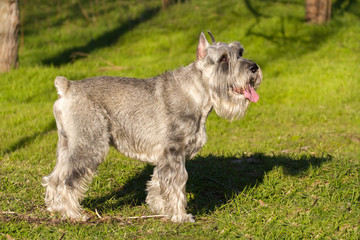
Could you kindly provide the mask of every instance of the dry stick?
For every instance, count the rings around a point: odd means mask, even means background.
[[[4,212],[0,212],[0,214],[17,214],[17,213],[10,211],[2,211]]]
[[[315,206],[316,202],[317,204],[318,198],[316,198],[312,205],[313,206]]]
[[[78,4],[81,11],[83,15],[88,22],[91,22],[91,20],[89,16],[85,10],[82,6],[80,1],[79,0]]]
[[[7,211],[5,212],[0,212],[1,215],[12,215],[14,216],[10,218],[13,219],[15,219],[26,220],[26,221],[31,223],[32,222],[49,222],[53,223],[58,224],[64,221],[62,220],[51,220],[50,222],[48,218],[42,218],[34,217],[24,214],[20,214],[13,212]]]
[[[146,216],[132,217],[128,217],[125,219],[141,219],[154,218],[158,218],[167,217],[167,215],[146,215],[148,216],[144,215]]]
[[[146,215],[135,217],[115,218],[117,217],[101,217],[96,208],[95,211],[95,212],[101,221],[105,220],[109,220],[124,221],[134,219],[143,219],[156,218],[160,218],[167,217],[167,215]],[[29,222],[45,222],[49,220],[50,219],[44,218],[39,218],[30,216],[26,214],[20,214],[15,212],[7,211],[3,211],[5,212],[0,212],[1,215],[14,215],[15,218],[21,218]],[[58,220],[51,220],[52,223],[60,223],[64,221],[62,220],[56,219]]]
[[[302,152],[300,151],[304,151],[308,153],[310,152],[306,151],[311,147],[309,146],[303,146],[296,150],[287,149],[281,150],[281,153],[286,153],[293,152],[295,153],[297,151]]]
[[[168,216],[166,215],[143,215],[145,216],[131,217],[120,218],[114,217],[104,217],[100,219],[101,221],[108,220],[112,220],[124,222],[124,221],[136,219],[141,219],[158,218],[163,218]]]
[[[102,218],[98,212],[96,208],[95,211],[95,212],[99,219],[103,219]]]
[[[62,240],[64,237],[66,233],[64,232],[60,238],[59,240]]]

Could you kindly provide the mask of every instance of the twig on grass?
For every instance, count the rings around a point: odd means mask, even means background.
[[[79,0],[78,4],[79,8],[80,8],[81,12],[86,20],[89,22],[91,22],[91,20],[85,9],[83,8],[81,3]]]
[[[114,221],[119,222],[125,222],[125,223],[129,221],[130,220],[148,219],[151,218],[164,218],[168,216],[166,215],[143,215],[145,216],[129,217],[122,217],[124,218],[118,217],[105,217],[99,218],[99,221],[102,222]],[[97,221],[91,221],[91,223],[95,223]]]
[[[318,201],[318,198],[315,198],[314,203],[313,201],[312,207],[315,206]]]
[[[17,214],[15,212],[9,211],[2,211],[4,212],[0,212],[0,214]]]
[[[59,240],[62,240],[64,237],[66,233],[64,232],[60,238]]]
[[[163,218],[168,216],[166,215],[146,215],[148,216],[144,215],[146,216],[132,217],[128,217],[125,219],[141,219],[156,218]]]
[[[314,153],[312,152],[307,151],[309,150],[311,146],[302,146],[304,147],[300,147],[297,149],[296,150],[288,149],[281,150],[281,153],[286,154],[290,153],[294,153],[299,152],[299,153],[303,151],[310,154],[310,155],[314,155]]]
[[[26,221],[30,223],[46,223],[55,225],[68,222],[73,222],[73,221],[66,219],[58,219],[42,218],[34,216],[31,216],[27,214],[22,214],[10,211],[3,211],[5,212],[0,212],[0,219],[6,222],[17,220],[18,221]],[[98,209],[95,209],[95,213],[99,219],[90,221],[76,222],[79,224],[91,224],[112,221],[121,222],[125,224],[126,224],[131,220],[136,220],[154,218],[163,218],[168,216],[166,215],[147,215],[132,217],[126,217],[122,218],[114,217],[101,217],[97,210]]]
[[[95,212],[99,219],[103,219],[102,218],[98,212],[96,208],[95,211]]]
[[[26,221],[30,223],[37,223],[44,222],[52,224],[59,224],[65,222],[67,221],[65,221],[60,219],[56,219],[42,218],[31,216],[27,214],[21,214],[13,212],[7,211],[5,212],[1,212],[0,215],[0,219],[6,222],[9,222],[15,220],[21,221],[22,220]]]
[[[6,234],[6,239],[9,240],[13,240],[15,238],[13,238],[8,234]],[[2,233],[2,235],[3,235],[3,234]]]

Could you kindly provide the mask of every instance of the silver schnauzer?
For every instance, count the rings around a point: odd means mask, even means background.
[[[207,141],[205,122],[213,108],[219,116],[232,120],[243,117],[250,102],[257,102],[259,97],[255,90],[262,82],[262,72],[257,64],[242,57],[244,49],[239,42],[226,43],[216,42],[209,31],[213,43],[209,44],[204,34],[200,33],[196,60],[191,64],[152,78],[144,79],[102,76],[90,78],[79,81],[71,81],[61,76],[56,77],[55,82],[58,98],[54,105],[54,113],[58,130],[57,162],[53,171],[43,179],[42,183],[46,188],[45,202],[49,211],[57,211],[72,220],[85,220],[80,203],[99,165],[104,159],[111,145],[129,157],[149,163],[155,166],[152,178],[147,184],[147,194],[146,201],[152,211],[165,215],[174,222],[194,222],[193,216],[186,212],[187,202],[185,188],[188,176],[185,166],[185,158],[192,159]]]

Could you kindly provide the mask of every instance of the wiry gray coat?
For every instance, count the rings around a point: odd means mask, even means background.
[[[194,221],[192,215],[186,213],[186,203],[185,187],[188,176],[185,167],[185,159],[194,157],[206,141],[205,122],[213,107],[219,116],[232,120],[244,116],[250,101],[255,102],[259,99],[255,90],[262,80],[261,69],[253,62],[242,58],[243,47],[237,42],[226,44],[221,42],[210,45],[202,32],[198,45],[196,62],[186,66],[153,78],[143,79],[116,77],[95,77],[77,81],[70,81],[63,77],[56,77],[55,84],[59,98],[54,105],[54,110],[59,136],[56,165],[51,174],[43,178],[43,185],[47,187],[45,201],[50,211],[57,211],[74,220],[84,219],[80,202],[99,164],[104,160],[110,145],[112,145],[127,156],[155,165],[154,173],[147,185],[148,194],[146,201],[154,212],[166,215],[173,221],[178,222]]]

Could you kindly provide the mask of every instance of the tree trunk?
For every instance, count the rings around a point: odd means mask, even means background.
[[[331,0],[306,0],[306,21],[310,23],[316,23],[320,24],[329,21],[331,17]]]
[[[165,9],[166,9],[171,5],[172,1],[173,0],[162,0],[162,8]]]
[[[18,38],[18,34],[20,26],[19,9],[18,4],[18,0],[0,0],[0,72],[8,71],[13,68],[17,68],[17,64]]]

